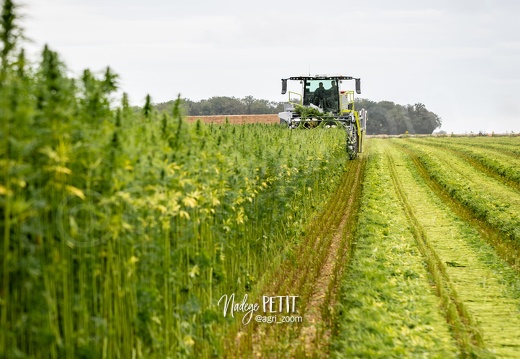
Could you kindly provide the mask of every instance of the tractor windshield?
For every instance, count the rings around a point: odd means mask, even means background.
[[[336,80],[324,80],[306,79],[304,86],[304,105],[308,105],[313,104],[321,108],[326,112],[338,112],[339,108],[339,94],[337,82]]]

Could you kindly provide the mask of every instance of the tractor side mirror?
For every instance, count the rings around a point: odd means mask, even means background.
[[[355,79],[355,83],[356,91],[357,94],[361,94],[361,83],[360,79]]]
[[[286,94],[287,90],[287,79],[282,79],[282,90],[281,94],[284,95],[282,94]]]

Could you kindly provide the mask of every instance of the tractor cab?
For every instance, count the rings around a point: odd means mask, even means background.
[[[343,76],[303,76],[299,77],[291,77],[287,79],[282,79],[282,94],[286,94],[288,89],[287,80],[296,80],[300,83],[301,91],[289,91],[289,103],[298,104],[304,106],[318,107],[322,112],[337,115],[344,111],[350,111],[354,109],[354,91],[350,90],[343,90],[341,87],[345,80],[355,80],[357,94],[361,94],[360,83],[360,79]]]

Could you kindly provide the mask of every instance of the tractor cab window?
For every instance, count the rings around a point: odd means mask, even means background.
[[[339,98],[338,85],[336,80],[306,80],[304,88],[304,105],[314,104],[322,109],[326,112],[338,112],[339,108],[339,104],[338,100]]]

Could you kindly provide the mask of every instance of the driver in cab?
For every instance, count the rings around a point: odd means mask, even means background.
[[[324,87],[323,84],[323,82],[319,82],[319,87],[315,90],[314,95],[313,101],[314,105],[318,105],[323,104],[323,102],[325,99],[327,92]]]

